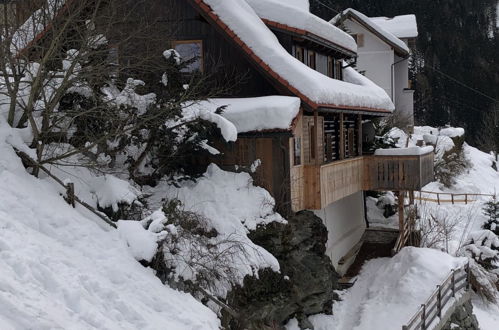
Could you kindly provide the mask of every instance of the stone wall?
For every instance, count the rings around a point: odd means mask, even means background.
[[[457,308],[451,316],[449,321],[445,324],[442,330],[479,330],[479,326],[478,321],[476,317],[473,313],[473,308],[472,304],[470,300],[469,300]]]

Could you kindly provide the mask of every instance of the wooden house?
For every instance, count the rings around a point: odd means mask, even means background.
[[[329,231],[327,253],[335,265],[360,239],[366,228],[364,200],[364,190],[417,190],[433,179],[433,153],[406,155],[366,155],[363,146],[363,123],[392,113],[394,106],[386,92],[356,71],[348,63],[357,56],[357,46],[353,38],[336,27],[309,13],[307,9],[288,5],[284,1],[254,0],[150,0],[154,14],[164,18],[157,21],[160,30],[172,30],[173,34],[158,42],[175,49],[185,58],[196,58],[186,73],[198,71],[219,82],[226,79],[228,72],[235,72],[242,79],[220,99],[212,100],[215,105],[228,105],[225,114],[229,120],[237,117],[238,139],[233,143],[221,143],[217,147],[223,154],[205,160],[229,170],[259,164],[253,174],[256,183],[267,189],[277,201],[279,211],[286,214],[310,209],[322,219]],[[239,111],[242,104],[246,111]]]

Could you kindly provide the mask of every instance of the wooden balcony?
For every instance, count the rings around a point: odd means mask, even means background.
[[[366,190],[372,190],[411,191],[421,190],[423,186],[433,181],[433,166],[434,156],[433,152],[421,155],[387,156],[371,156],[368,161],[365,161],[364,174],[366,178]]]
[[[366,190],[417,191],[433,180],[433,151],[420,155],[386,156],[362,156],[329,163],[321,165],[294,166],[291,170],[291,185],[292,207],[294,211],[306,209],[321,209],[334,202],[360,191]]]

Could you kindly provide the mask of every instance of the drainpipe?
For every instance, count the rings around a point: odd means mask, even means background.
[[[394,66],[399,63],[405,60],[407,60],[410,56],[410,54],[403,58],[398,61],[391,64],[391,96],[393,103],[395,103],[394,86]]]

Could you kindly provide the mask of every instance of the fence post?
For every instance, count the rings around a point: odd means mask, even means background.
[[[75,207],[75,194],[74,183],[70,183],[67,183],[66,188],[67,197],[67,201],[74,209]]]
[[[441,302],[441,286],[439,285],[437,285],[438,290],[437,297],[437,305],[438,317],[441,318],[441,313],[442,309]]]
[[[467,281],[466,289],[468,290],[470,289],[471,275],[471,270],[469,262],[468,263],[466,267],[467,275],[466,279]]]
[[[468,200],[468,194],[465,194],[465,203],[467,206]]]
[[[424,304],[422,304],[422,308],[423,308],[421,316],[422,322],[421,330],[422,328],[422,330],[426,330],[426,305]]]
[[[452,285],[452,297],[455,297],[455,271],[456,270],[452,269],[452,283],[451,281]]]
[[[453,205],[454,203],[454,194],[451,194],[451,199]]]
[[[440,202],[439,193],[437,193],[437,202],[439,206],[440,204]]]

